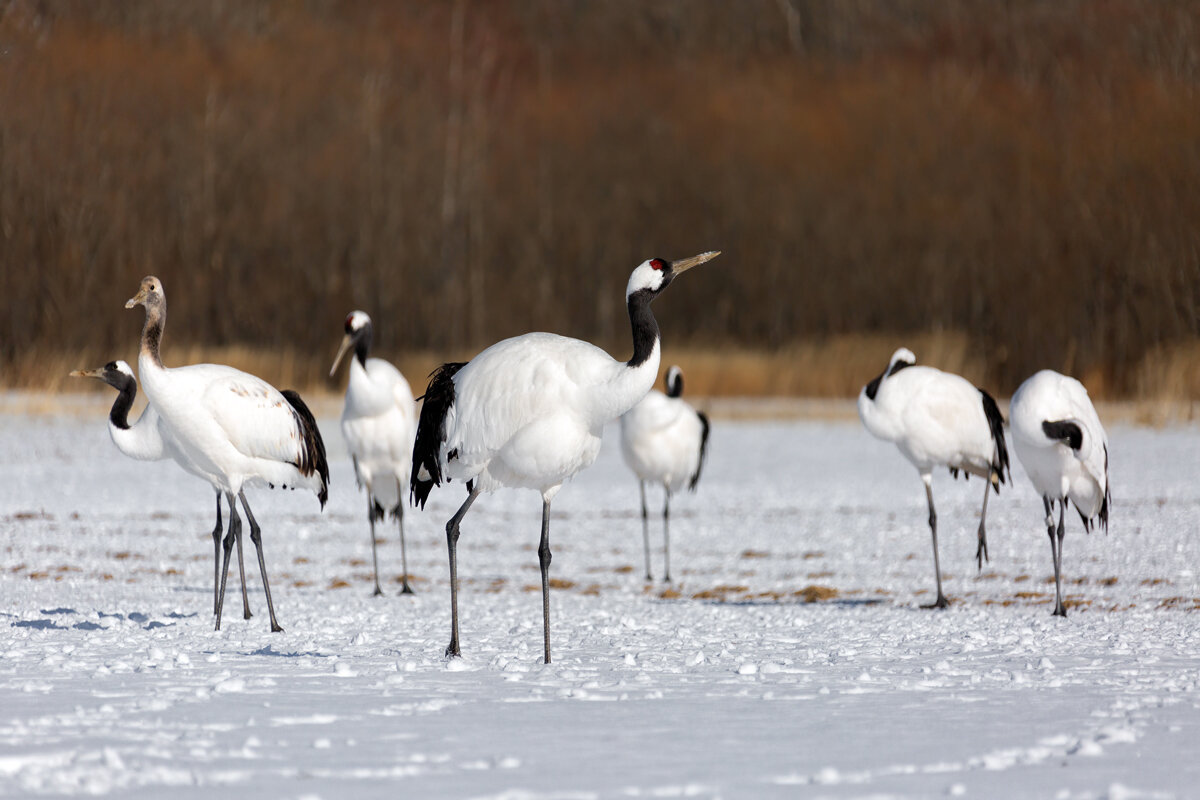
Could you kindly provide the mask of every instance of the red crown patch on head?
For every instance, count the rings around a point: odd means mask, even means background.
[[[661,259],[655,258],[650,261],[650,266],[655,270],[663,270],[666,266],[665,262]]]

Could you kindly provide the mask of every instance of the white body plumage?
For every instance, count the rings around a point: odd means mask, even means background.
[[[599,452],[603,427],[638,402],[653,386],[660,364],[660,346],[656,340],[646,361],[633,368],[587,342],[547,333],[533,333],[500,341],[480,353],[453,376],[455,400],[445,419],[445,438],[440,454],[445,474],[452,479],[476,481],[482,491],[489,492],[501,487],[528,488],[541,492],[545,500],[551,500],[563,482],[594,462]]]
[[[701,464],[702,446],[708,425],[694,408],[680,397],[670,397],[659,390],[651,390],[645,398],[621,417],[621,440],[622,454],[626,463],[639,479],[662,485],[668,492],[678,492],[698,477]],[[670,386],[671,378],[669,373],[667,380]]]
[[[236,496],[247,485],[307,488],[319,495],[325,490],[323,480],[315,470],[306,475],[300,467],[305,458],[302,426],[294,410],[280,392],[260,378],[227,366],[207,363],[167,369],[143,352],[138,357],[144,392],[170,430],[170,435],[208,482]]]
[[[1107,436],[1085,387],[1078,380],[1050,370],[1042,370],[1025,381],[1014,394],[1010,406],[1010,424],[1016,453],[1035,488],[1042,496],[1057,500],[1068,499],[1087,520],[1099,514],[1108,494]],[[1077,424],[1082,435],[1079,449],[1074,451],[1066,440],[1050,438],[1043,427],[1043,422],[1069,421]]]
[[[409,384],[400,372],[390,362],[377,358],[368,358],[364,366],[356,357],[351,363],[349,380],[341,422],[341,428],[354,464],[357,480],[386,511],[393,511],[400,507],[403,495],[409,481],[412,450],[416,426],[416,407]]]
[[[879,384],[875,398],[871,400],[865,387],[859,394],[858,407],[860,418],[868,431],[878,438],[893,442],[924,477],[935,467],[943,465],[987,478],[996,447],[980,397],[980,390],[960,376],[925,366],[910,366],[885,377]]]

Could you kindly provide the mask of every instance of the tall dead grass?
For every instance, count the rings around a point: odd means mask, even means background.
[[[882,371],[896,347],[907,346],[921,363],[959,374],[1003,399],[1017,387],[993,380],[985,357],[961,331],[902,335],[847,334],[816,342],[804,342],[769,351],[741,348],[667,347],[663,354],[662,370],[673,364],[683,367],[687,395],[711,398],[854,398],[863,385]],[[1113,392],[1098,373],[1077,375],[1097,400],[1135,400],[1141,410],[1129,416],[1141,422],[1195,418],[1200,400],[1200,341],[1153,349],[1137,366],[1136,394],[1128,396]],[[169,367],[197,363],[223,363],[256,374],[280,388],[295,388],[312,396],[339,395],[345,384],[345,366],[332,379],[327,375],[339,338],[330,335],[326,352],[314,354],[295,348],[269,349],[246,346],[208,347],[196,345],[164,346],[164,359]],[[72,370],[99,366],[120,357],[136,366],[136,351],[117,353],[91,348],[68,353],[37,350],[21,354],[3,374],[0,386],[11,389],[56,393],[84,391],[89,385],[68,377]],[[415,396],[423,393],[428,375],[444,361],[469,360],[476,351],[464,349],[451,352],[417,351],[376,353],[393,361],[410,382]],[[621,347],[609,349],[617,359],[625,356]],[[1055,369],[1071,371],[1062,365],[1045,365]]]
[[[120,305],[147,272],[162,277],[171,301],[172,363],[213,358],[244,364],[280,383],[320,386],[328,350],[347,311],[362,307],[375,317],[380,352],[468,353],[508,335],[541,329],[625,347],[622,293],[630,268],[649,256],[678,257],[717,247],[723,258],[677,285],[656,309],[669,342],[696,353],[695,379],[722,393],[845,395],[904,339],[923,361],[962,371],[1001,394],[1040,366],[1076,373],[1104,397],[1195,393],[1194,358],[1185,354],[1200,333],[1200,5],[1189,0],[1011,0],[999,10],[993,0],[786,0],[672,3],[505,0],[172,3],[155,0],[0,0],[0,385],[60,385],[59,353],[101,361],[129,351],[136,322]]]

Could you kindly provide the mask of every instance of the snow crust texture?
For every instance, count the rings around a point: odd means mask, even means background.
[[[332,471],[328,508],[302,492],[247,491],[262,532],[282,634],[270,634],[251,544],[246,569],[254,618],[242,620],[233,573],[222,632],[212,631],[212,490],[174,466],[130,462],[111,445],[99,405],[94,415],[0,417],[0,796],[377,798],[852,797],[1194,798],[1200,780],[1200,428],[1111,429],[1111,532],[1086,534],[1070,515],[1063,552],[1069,617],[1052,619],[1053,573],[1041,502],[1015,462],[1014,483],[989,503],[990,564],[978,575],[973,560],[982,483],[934,476],[947,612],[920,609],[933,595],[933,568],[923,487],[913,467],[855,423],[714,423],[704,483],[672,504],[672,584],[644,584],[637,483],[619,459],[617,429],[608,429],[598,462],[557,495],[551,520],[553,665],[542,665],[538,553],[540,499],[529,491],[482,496],[464,522],[458,550],[463,659],[447,660],[449,601],[444,524],[466,493],[457,482],[434,493],[426,510],[405,516],[415,597],[399,596],[400,548],[394,527],[377,525],[386,596],[373,599],[367,521],[335,419],[321,419]]]

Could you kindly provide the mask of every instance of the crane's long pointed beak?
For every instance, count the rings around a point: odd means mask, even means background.
[[[145,292],[140,290],[138,294],[126,301],[125,306],[126,309],[130,309],[144,302],[145,298]]]
[[[692,257],[672,262],[671,265],[672,272],[676,275],[708,261],[719,255],[721,251],[708,251]]]
[[[100,378],[103,370],[97,369],[93,369],[91,370],[75,370],[70,373],[70,376],[75,377],[85,377]]]
[[[352,337],[347,333],[343,338],[328,376],[332,378],[335,374],[340,363],[345,354],[350,350],[353,342]]]

